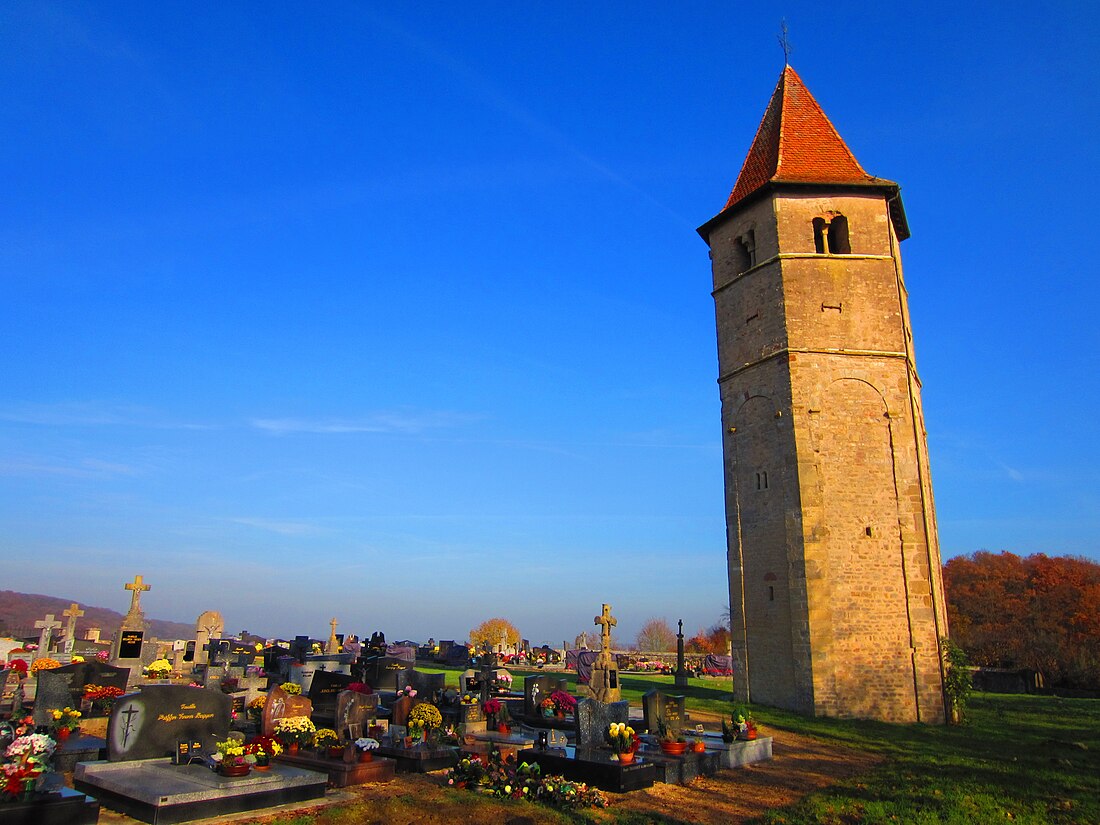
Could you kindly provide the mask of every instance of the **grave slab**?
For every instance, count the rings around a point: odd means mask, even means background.
[[[223,777],[203,765],[175,766],[162,758],[117,763],[103,762],[79,762],[73,775],[76,790],[95,796],[103,806],[153,825],[163,825],[259,809],[323,797],[328,779],[326,774],[277,763],[267,772],[253,771],[245,777]]]
[[[30,800],[6,801],[0,804],[0,825],[94,825],[98,822],[100,805],[98,800],[72,789],[62,788],[59,792],[44,794],[35,793]]]
[[[375,755],[370,762],[347,762],[341,759],[326,758],[313,754],[301,753],[294,755],[283,753],[275,758],[275,762],[328,774],[328,782],[335,787],[345,787],[352,785],[381,782],[389,782],[394,776],[396,768],[396,760]]]
[[[583,782],[606,791],[620,793],[652,787],[657,778],[657,767],[645,757],[637,755],[633,762],[625,765],[612,758],[613,754],[608,750],[567,748],[528,749],[519,752],[516,760],[539,764],[544,775],[561,775],[570,780]]]
[[[639,751],[639,755],[656,767],[656,781],[660,783],[686,785],[699,776],[714,776],[722,766],[719,751],[710,750],[700,753],[688,751],[679,756],[668,755],[656,748]]]
[[[458,763],[458,752],[456,748],[450,747],[439,747],[415,746],[411,748],[398,747],[390,745],[384,745],[375,750],[375,754],[395,760],[397,773],[406,773],[410,772],[423,773],[450,768]]]
[[[56,771],[63,772],[70,772],[74,770],[76,763],[84,761],[96,761],[106,759],[107,755],[106,742],[104,738],[86,735],[75,735],[58,745],[53,757],[53,764]]]

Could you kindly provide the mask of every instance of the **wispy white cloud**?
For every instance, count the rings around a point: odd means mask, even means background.
[[[313,523],[302,521],[288,521],[249,517],[228,518],[230,522],[255,528],[261,530],[287,536],[314,535],[324,532],[323,528]]]
[[[198,430],[215,429],[217,425],[188,422],[174,420],[154,410],[140,406],[116,405],[93,401],[89,402],[61,402],[53,404],[19,403],[0,405],[0,421],[12,423],[46,427],[74,427],[133,426],[157,429],[177,429]]]
[[[407,413],[397,412],[382,412],[358,418],[336,418],[314,419],[288,418],[258,418],[250,421],[250,426],[273,435],[287,435],[299,433],[316,434],[398,433],[413,434],[435,429],[456,426],[475,420],[476,416],[442,412]]]
[[[16,460],[0,460],[0,475],[27,476],[43,476],[81,478],[104,478],[124,476],[136,476],[142,473],[139,469],[132,466],[95,459],[85,459],[72,463],[57,463],[46,461],[14,459]]]

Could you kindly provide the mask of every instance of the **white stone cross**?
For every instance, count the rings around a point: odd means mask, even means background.
[[[85,615],[84,611],[79,609],[78,603],[72,603],[69,608],[63,611],[62,615],[68,618],[66,630],[66,636],[64,644],[64,652],[71,654],[73,650],[75,642],[75,631],[77,618]]]
[[[61,627],[61,622],[55,620],[55,614],[47,614],[44,619],[35,622],[35,629],[41,629],[38,651],[38,656],[42,657],[47,655],[52,635],[52,630]]]

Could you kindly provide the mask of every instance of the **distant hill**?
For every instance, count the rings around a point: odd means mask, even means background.
[[[52,613],[62,624],[62,630],[67,622],[62,613],[75,600],[67,598],[2,590],[0,594],[0,635],[10,635],[13,631],[38,635],[34,628],[34,623],[43,619],[45,615]],[[81,604],[79,608],[86,613],[76,621],[76,638],[82,638],[86,629],[90,627],[100,627],[103,639],[112,638],[123,618],[123,614],[110,609]],[[163,640],[176,639],[191,639],[194,635],[193,624],[146,618],[150,635]]]

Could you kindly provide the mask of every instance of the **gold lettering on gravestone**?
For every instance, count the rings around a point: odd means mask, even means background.
[[[179,721],[206,720],[214,718],[214,713],[204,713],[197,711],[197,706],[194,702],[189,704],[181,704],[179,713],[162,713],[157,715],[157,721],[167,723]]]

